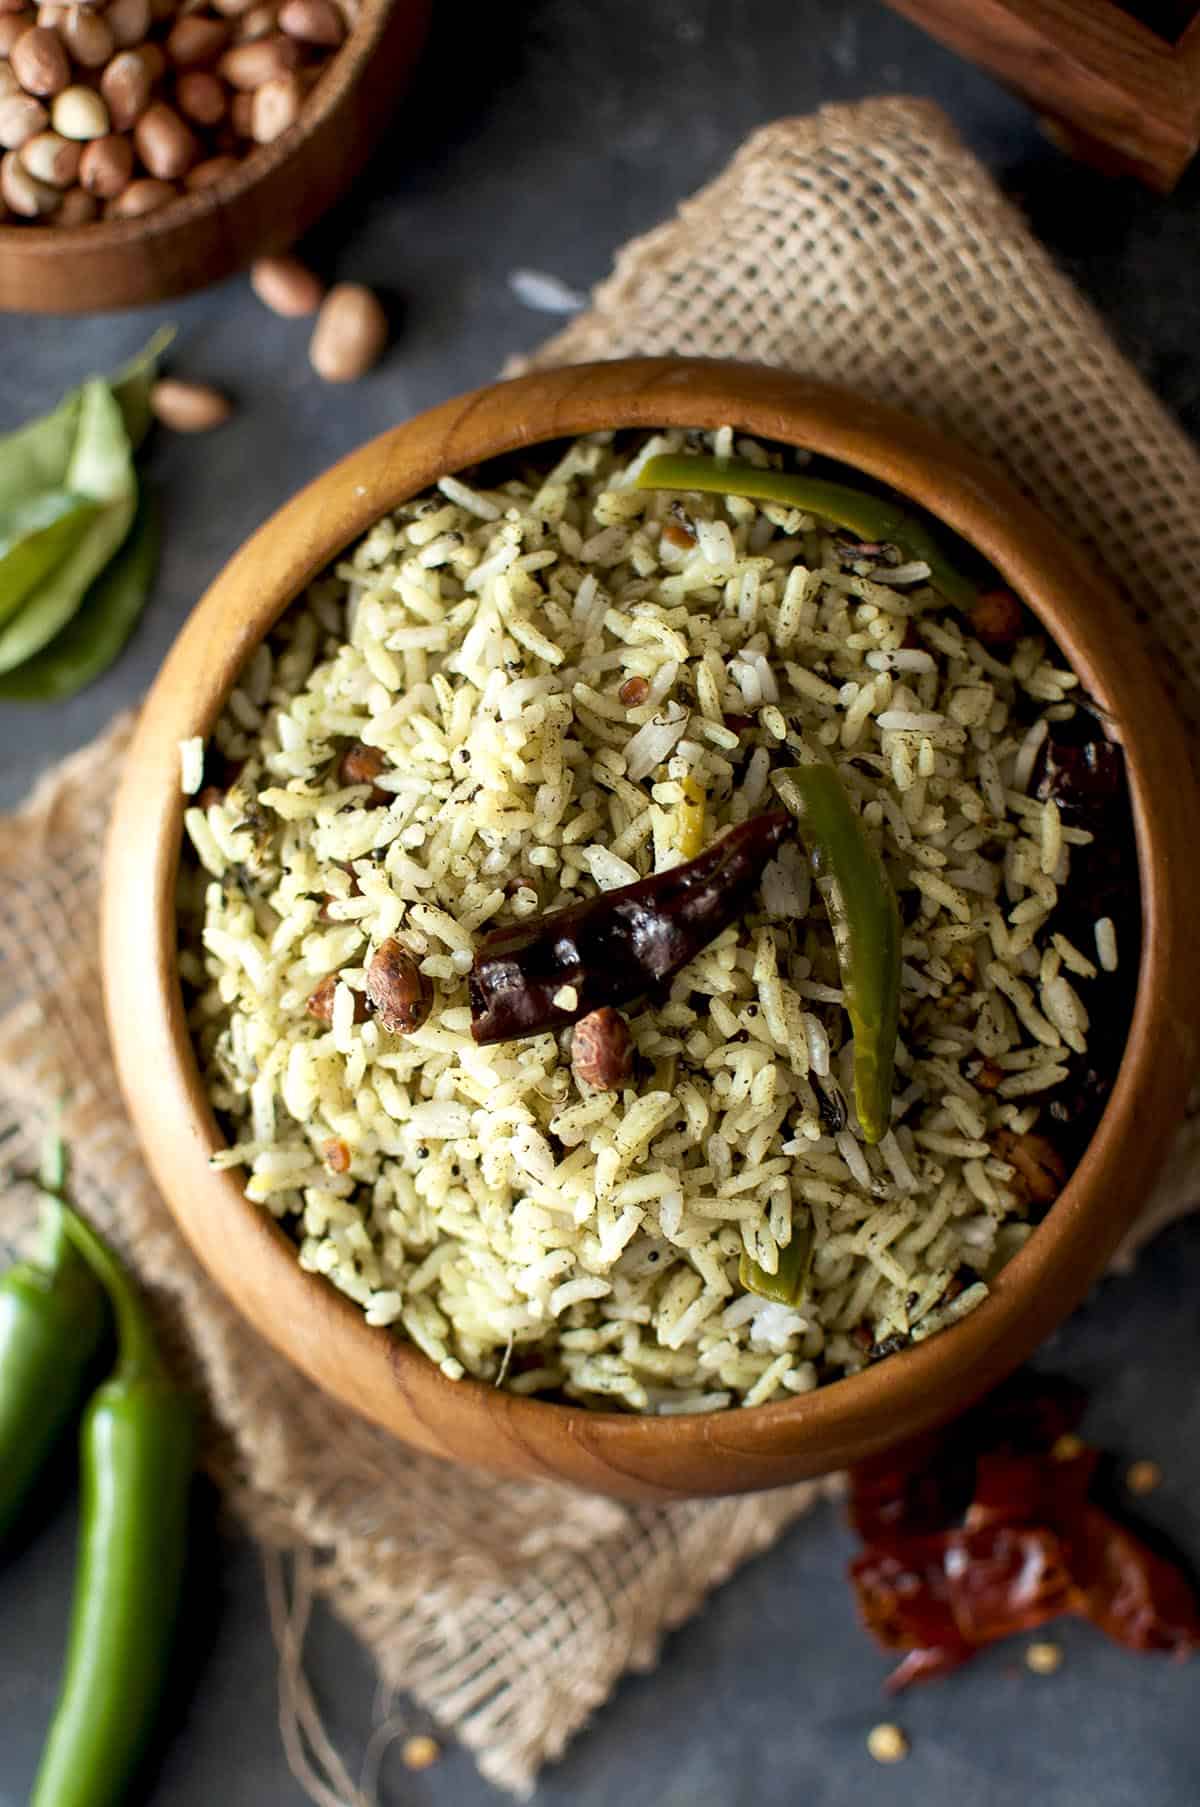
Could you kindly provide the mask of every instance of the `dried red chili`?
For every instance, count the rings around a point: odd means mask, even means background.
[[[1200,1612],[1194,1592],[1182,1573],[1089,1498],[1098,1453],[1073,1439],[1064,1458],[1064,1441],[1081,1415],[1082,1397],[1062,1383],[1023,1380],[1004,1387],[954,1426],[862,1466],[852,1477],[850,1518],[867,1546],[850,1568],[863,1622],[885,1648],[906,1653],[887,1683],[890,1692],[950,1672],[984,1646],[1068,1612],[1086,1618],[1127,1648],[1185,1656],[1200,1646]]]
[[[773,811],[753,817],[728,831],[693,860],[573,906],[525,918],[492,931],[478,943],[469,982],[473,1037],[482,1044],[529,1036],[569,1025],[601,1008],[629,1004],[687,963],[745,910],[764,869],[793,827],[787,811]]]

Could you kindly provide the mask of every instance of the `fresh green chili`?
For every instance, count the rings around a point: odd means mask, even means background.
[[[636,479],[637,488],[711,492],[784,503],[846,528],[868,541],[894,544],[911,557],[929,564],[932,584],[954,605],[968,609],[976,598],[977,586],[950,561],[924,522],[895,502],[831,480],[758,467],[747,462],[681,454],[653,457],[643,466]]]
[[[860,820],[834,767],[815,763],[774,772],[772,781],[778,795],[797,820],[817,884],[831,920],[847,1008],[854,1036],[855,1103],[865,1138],[870,1143],[879,1142],[889,1127],[900,996],[901,939],[900,918],[895,895],[881,858],[864,835]]]
[[[77,613],[46,647],[11,672],[0,674],[0,699],[35,701],[60,701],[72,696],[103,673],[117,656],[132,631],[146,603],[157,565],[160,541],[160,512],[154,499],[143,489],[136,520],[123,546],[90,587]]]
[[[88,1404],[81,1426],[81,1528],[70,1640],[61,1690],[29,1807],[114,1807],[122,1800],[147,1747],[166,1682],[183,1579],[195,1431],[192,1407],[166,1370],[143,1303],[125,1269],[94,1231],[64,1205],[65,1230],[107,1292],[116,1325],[117,1357],[113,1371]]]
[[[767,1299],[794,1308],[799,1306],[806,1294],[814,1250],[813,1224],[809,1221],[801,1225],[793,1224],[791,1241],[779,1253],[777,1271],[772,1275],[743,1251],[739,1264],[739,1280],[743,1288]]]
[[[0,1281],[0,1547],[23,1517],[40,1476],[55,1447],[83,1406],[108,1319],[105,1293],[66,1233],[61,1203],[48,1197],[42,1209],[42,1247],[36,1259],[11,1266]],[[61,1186],[61,1146],[57,1144],[44,1165],[44,1182]]]

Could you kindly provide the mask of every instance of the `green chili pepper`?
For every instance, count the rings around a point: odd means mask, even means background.
[[[0,631],[0,673],[11,669],[44,647],[77,611],[92,580],[102,571],[127,536],[136,509],[137,489],[131,449],[120,408],[107,384],[98,379],[83,385],[76,439],[63,488],[100,506],[58,566],[28,595],[12,619]]]
[[[742,460],[724,460],[683,454],[652,457],[641,469],[636,480],[637,488],[711,492],[784,503],[848,529],[868,541],[891,543],[930,566],[931,584],[956,606],[968,609],[977,597],[977,586],[949,560],[924,522],[893,501],[827,479],[760,468]]]
[[[0,1546],[21,1520],[52,1451],[83,1406],[109,1316],[104,1292],[66,1234],[61,1204],[48,1198],[43,1206],[43,1246],[37,1259],[12,1266],[0,1281]],[[61,1184],[60,1173],[46,1171],[45,1181]]]
[[[834,767],[816,763],[774,772],[772,782],[783,803],[796,816],[818,886],[832,924],[844,992],[854,1038],[855,1101],[864,1136],[869,1143],[879,1142],[889,1127],[900,996],[901,934],[898,904],[882,861],[865,837],[860,820]]]
[[[116,658],[140,617],[153,583],[161,540],[159,508],[151,496],[143,489],[137,517],[124,545],[91,585],[77,613],[45,648],[11,672],[0,674],[0,699],[35,701],[61,701],[72,696],[103,673]]]
[[[86,1408],[81,1429],[81,1529],[70,1640],[61,1690],[29,1807],[114,1807],[122,1800],[147,1747],[166,1682],[183,1578],[195,1434],[193,1410],[163,1364],[146,1311],[126,1270],[94,1232],[64,1204],[66,1231],[108,1293],[117,1331],[117,1365]]]
[[[739,1281],[745,1290],[790,1307],[798,1307],[806,1294],[814,1250],[813,1226],[810,1221],[800,1226],[793,1223],[792,1239],[780,1252],[776,1274],[770,1274],[757,1262],[743,1252],[739,1264]]]

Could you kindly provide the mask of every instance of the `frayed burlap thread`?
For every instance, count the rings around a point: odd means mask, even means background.
[[[485,1480],[394,1444],[292,1372],[232,1311],[189,1255],[148,1178],[117,1091],[101,1013],[96,941],[101,836],[131,724],[125,720],[47,777],[21,814],[0,821],[0,1161],[11,1170],[32,1164],[41,1133],[63,1095],[78,1202],[133,1262],[207,1407],[206,1461],[244,1526],[263,1542],[286,1681],[284,1730],[290,1761],[322,1802],[357,1803],[360,1788],[326,1745],[298,1663],[309,1596],[324,1596],[370,1650],[386,1690],[402,1690],[470,1746],[491,1781],[523,1793],[629,1668],[650,1668],[664,1637],[746,1558],[768,1546],[822,1491],[809,1485],[758,1498],[634,1509],[555,1487]],[[1104,559],[1150,630],[1172,640],[1166,674],[1191,722],[1200,719],[1200,460],[935,108],[891,99],[777,124],[755,135],[721,176],[665,225],[625,249],[591,307],[538,354],[535,363],[671,351],[749,358],[837,378],[937,420],[990,453]],[[1160,1221],[1193,1201],[1198,1149],[1193,1119],[1147,1221]],[[27,1196],[0,1190],[0,1240],[18,1242],[30,1216]],[[290,1599],[278,1563],[296,1557]]]

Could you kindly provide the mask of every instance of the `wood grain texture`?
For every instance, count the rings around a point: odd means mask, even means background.
[[[832,1470],[951,1416],[1021,1362],[1084,1295],[1142,1202],[1181,1115],[1196,1061],[1200,1000],[1200,949],[1191,933],[1190,856],[1200,840],[1200,808],[1184,735],[1157,682],[1132,622],[1075,548],[989,465],[919,422],[839,390],[755,366],[649,358],[559,369],[484,389],[436,408],[353,453],[287,504],[237,554],[191,615],[147,700],[117,799],[107,860],[102,933],[107,1008],[124,1092],[155,1177],[184,1235],[226,1293],[262,1334],[326,1390],[397,1436],[432,1452],[509,1474],[558,1478],[626,1498],[649,1499],[753,1490]],[[1099,1130],[1058,1202],[976,1312],[943,1335],[816,1393],[748,1410],[656,1421],[509,1396],[474,1381],[450,1382],[416,1349],[366,1325],[360,1311],[324,1281],[304,1273],[279,1226],[244,1198],[236,1175],[210,1169],[207,1156],[222,1145],[185,1029],[175,954],[174,883],[181,842],[178,740],[209,733],[243,662],[306,582],[385,512],[446,474],[515,448],[598,428],[725,425],[811,448],[888,482],[975,544],[1040,617],[1112,720],[1128,757],[1145,918],[1142,969],[1127,1054]]]
[[[99,223],[77,228],[0,226],[0,310],[72,314],[146,304],[181,294],[227,276],[258,256],[288,249],[339,199],[359,172],[392,113],[419,54],[428,29],[431,0],[364,0],[360,23],[314,89],[298,123],[274,143],[256,150],[223,182],[189,195],[144,218]]]
[[[1194,22],[1175,45],[1110,0],[887,0],[893,9],[926,28],[934,37],[987,68],[1029,100],[1055,128],[1051,133],[1067,148],[1112,173],[1129,173],[1164,193],[1173,187],[1200,145],[1200,30]]]

